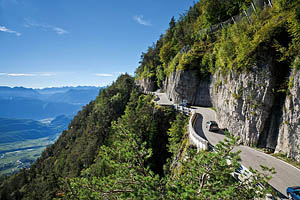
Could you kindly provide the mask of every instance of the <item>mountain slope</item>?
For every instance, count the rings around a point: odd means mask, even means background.
[[[205,0],[197,3],[183,16],[176,22],[173,18],[165,35],[157,40],[156,44],[148,48],[147,52],[143,54],[141,64],[136,71],[136,83],[142,87],[144,91],[153,91],[160,89],[166,92],[169,98],[176,104],[186,100],[189,104],[216,108],[219,125],[226,128],[233,134],[240,137],[240,142],[247,145],[266,149],[269,151],[282,154],[299,162],[300,158],[300,139],[299,128],[300,124],[298,114],[298,109],[300,96],[297,87],[300,83],[299,77],[300,71],[300,50],[299,46],[300,40],[300,5],[299,0],[281,0],[267,1],[263,0],[249,1],[211,1]]]
[[[84,107],[74,118],[71,122],[68,130],[64,131],[56,142],[45,150],[37,161],[32,165],[30,169],[21,171],[17,174],[10,177],[7,182],[1,185],[1,199],[52,199],[58,191],[59,187],[58,177],[75,177],[79,175],[82,169],[86,168],[92,164],[97,153],[98,147],[106,142],[111,130],[111,122],[115,120],[124,113],[125,107],[129,99],[133,86],[133,78],[127,75],[121,75],[118,80],[109,87],[103,90],[96,99]]]
[[[263,175],[252,169],[252,180],[238,181],[231,175],[240,171],[239,157],[238,152],[231,152],[237,142],[235,138],[231,137],[223,143],[216,145],[215,152],[196,151],[190,144],[183,121],[183,117],[170,124],[174,111],[170,108],[163,108],[153,105],[151,97],[140,94],[133,86],[133,78],[123,74],[117,81],[100,93],[96,100],[84,107],[72,121],[68,130],[64,132],[54,145],[49,146],[39,159],[30,168],[10,177],[1,184],[0,193],[2,199],[51,199],[55,197],[63,199],[222,199],[249,199],[264,198],[269,189],[267,182],[270,178],[269,174]],[[192,91],[205,90],[205,94],[210,97],[210,90],[214,90],[220,98],[216,98],[218,112],[224,112],[224,119],[239,120],[233,127],[238,129],[240,125],[262,129],[255,124],[247,123],[247,117],[256,121],[256,114],[270,115],[263,110],[257,113],[253,112],[269,106],[255,101],[255,97],[266,97],[270,94],[281,101],[282,95],[274,95],[278,90],[285,89],[285,84],[286,73],[280,74],[274,79],[267,79],[279,67],[286,68],[300,54],[296,46],[299,39],[299,11],[299,1],[278,0],[273,8],[268,8],[251,16],[251,24],[245,17],[235,24],[229,25],[219,31],[213,31],[212,27],[249,7],[251,1],[220,1],[203,0],[198,2],[175,23],[174,17],[170,23],[170,27],[164,35],[142,55],[141,65],[136,72],[136,79],[152,86],[147,88],[157,88],[166,89],[170,98],[178,102],[188,97],[195,99],[205,97],[194,95]],[[259,137],[249,132],[251,137],[241,137],[250,143]],[[219,76],[215,83],[210,86],[211,76]],[[256,85],[256,80],[265,80],[266,84]],[[240,88],[245,84],[245,94]],[[194,87],[188,87],[192,81]],[[258,89],[266,88],[267,92]],[[248,89],[255,91],[253,95]],[[260,182],[264,187],[257,186]],[[257,124],[262,125],[262,119]],[[237,135],[241,132],[231,132]],[[237,80],[238,84],[231,85]],[[167,159],[172,157],[174,161]]]
[[[59,115],[65,114],[66,115],[75,115],[81,108],[92,100],[98,95],[101,88],[95,87],[82,86],[80,87],[71,87],[55,88],[35,89],[19,87],[12,88],[6,87],[0,87],[0,117],[7,118],[34,119],[38,120],[48,118],[53,118]]]

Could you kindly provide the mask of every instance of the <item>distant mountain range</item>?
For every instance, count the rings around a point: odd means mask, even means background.
[[[38,120],[48,118],[53,118],[59,115],[65,114],[66,115],[74,115],[80,110],[82,106],[88,103],[96,97],[99,93],[102,87],[85,86],[71,87],[36,89],[20,87],[16,87],[12,88],[3,86],[0,86],[0,117],[7,118],[37,119]]]
[[[82,107],[94,99],[99,93],[102,87],[91,87],[87,86],[35,89],[30,88],[18,87],[13,88],[0,86],[0,176],[17,172],[19,169],[28,167],[40,156],[42,152],[48,145],[53,144],[62,132],[67,129],[68,125],[73,117]]]
[[[0,118],[0,144],[4,143],[8,143],[36,139],[46,137],[52,137],[57,134],[59,134],[62,130],[67,129],[68,125],[72,118],[64,115],[60,115],[54,119],[49,121],[49,123],[41,123],[43,122],[27,119],[14,119]]]

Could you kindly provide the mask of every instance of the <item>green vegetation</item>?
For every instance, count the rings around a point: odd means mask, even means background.
[[[131,91],[133,90],[133,78],[128,75],[122,75],[108,88],[104,89],[96,99],[82,109],[74,118],[71,122],[68,130],[63,132],[58,140],[52,145],[47,148],[31,167],[30,169],[22,170],[17,174],[9,177],[7,181],[2,181],[0,188],[1,199],[52,199],[59,190],[58,177],[75,177],[79,175],[82,170],[88,167],[93,163],[99,147],[107,142],[111,129],[111,122],[116,120],[124,113],[125,107],[129,99]]]
[[[195,149],[191,148],[188,151],[188,157],[182,163],[182,169],[177,176],[170,176],[173,174],[166,174],[162,177],[152,171],[147,165],[147,161],[152,155],[151,148],[147,148],[147,143],[142,141],[142,137],[132,133],[125,129],[120,130],[120,127],[115,127],[121,131],[117,133],[118,140],[115,140],[112,145],[113,148],[108,148],[104,146],[100,149],[99,160],[96,176],[92,174],[95,169],[89,169],[83,172],[81,178],[67,179],[63,180],[64,184],[63,188],[68,192],[62,196],[66,199],[166,199],[243,199],[264,198],[267,193],[273,193],[267,183],[271,176],[267,174],[263,175],[256,170],[250,169],[252,176],[244,175],[242,182],[237,181],[232,175],[240,166],[238,162],[239,156],[239,152],[233,153],[231,151],[236,144],[236,140],[232,137],[224,142],[217,145],[216,152],[209,152],[201,151],[197,154]],[[273,173],[273,170],[265,167],[264,170]],[[260,183],[263,187],[259,187],[256,183]],[[228,158],[232,163],[227,162]]]
[[[127,106],[125,113],[120,119],[112,124],[113,133],[109,140],[109,144],[101,146],[95,163],[90,168],[83,170],[80,177],[76,178],[61,179],[62,183],[61,188],[63,192],[61,197],[65,199],[196,199],[212,199],[229,198],[250,199],[254,197],[263,197],[271,191],[266,182],[271,178],[268,174],[263,175],[255,170],[250,169],[254,176],[245,177],[243,182],[237,181],[232,175],[239,167],[239,152],[233,153],[231,151],[236,144],[236,140],[232,137],[216,146],[216,153],[202,151],[197,154],[194,148],[189,148],[188,153],[181,158],[188,158],[183,160],[178,160],[182,166],[176,177],[168,168],[164,173],[159,173],[158,169],[162,169],[163,165],[154,158],[157,150],[154,148],[166,149],[163,132],[157,131],[157,127],[160,127],[155,116],[160,113],[160,108],[155,111],[149,96],[141,96],[133,91],[130,101]],[[168,132],[169,138],[168,151],[173,154],[172,158],[175,158],[184,140],[184,136],[186,132],[186,119],[182,114],[178,114],[175,121],[172,122]],[[160,143],[159,147],[153,144],[155,136],[155,141]],[[164,157],[163,153],[159,151],[159,157]],[[264,188],[257,186],[258,182],[262,184]],[[226,160],[231,160],[230,165]],[[269,168],[263,168],[268,172]]]
[[[123,75],[109,87],[103,90],[96,99],[80,111],[57,141],[43,152],[41,157],[28,169],[24,169],[16,174],[2,180],[0,191],[1,199],[136,199],[199,199],[232,198],[246,199],[263,196],[270,191],[266,183],[270,178],[269,173],[263,174],[251,169],[253,176],[247,177],[241,182],[237,181],[232,175],[239,167],[238,161],[240,152],[234,153],[230,152],[236,144],[235,138],[230,138],[216,147],[216,152],[197,152],[189,146],[186,130],[187,118],[181,114],[175,115],[175,110],[170,107],[155,106],[150,95],[143,95],[133,88],[133,79],[127,75]],[[260,188],[256,185],[258,182],[267,187]],[[226,161],[231,159],[231,163]]]
[[[171,123],[171,127],[168,132],[169,137],[168,141],[169,139],[168,151],[172,153],[174,155],[176,155],[182,144],[183,137],[187,131],[187,127],[188,121],[184,114],[178,114],[176,118],[176,120]]]
[[[189,145],[186,129],[187,119],[181,114],[176,115],[173,108],[154,106],[151,96],[140,94],[133,86],[133,78],[128,75],[122,75],[110,86],[104,89],[96,99],[82,109],[55,143],[47,148],[39,159],[28,170],[23,170],[1,182],[0,191],[1,199],[161,199],[247,199],[262,198],[271,191],[267,184],[274,170],[263,167],[265,173],[250,169],[252,175],[245,175],[240,182],[233,175],[239,168],[239,152],[230,151],[237,145],[237,138],[229,136],[225,141],[218,144],[213,152],[197,151]],[[240,12],[249,6],[249,1],[234,0],[226,1],[203,0],[197,3],[176,21],[172,18],[167,30],[141,57],[140,65],[136,71],[136,79],[146,78],[157,83],[157,87],[161,87],[165,77],[177,70],[195,70],[202,79],[218,71],[225,73],[232,71],[236,73],[250,70],[268,56],[272,56],[275,65],[279,72],[293,63],[293,68],[298,69],[300,52],[298,46],[300,39],[299,11],[300,7],[299,0],[276,0],[273,7],[258,12],[251,16],[250,24],[246,19],[213,33],[203,34],[202,30],[207,30],[212,25],[219,23]],[[243,94],[241,87],[233,97],[237,99]],[[285,80],[279,83],[289,84]],[[281,84],[275,90],[281,89]],[[264,186],[259,188],[258,183]]]
[[[290,158],[285,154],[279,153],[275,153],[271,154],[271,155],[286,162],[298,168],[299,170],[300,168],[300,163],[295,160],[296,159]]]
[[[166,133],[169,127],[169,123],[174,117],[174,111],[167,108],[155,108],[152,102],[152,97],[140,95],[134,91],[126,108],[124,115],[115,122],[112,123],[112,133],[107,145],[101,146],[95,164],[82,172],[81,177],[77,178],[64,180],[65,184],[63,188],[67,188],[66,199],[72,199],[76,198],[83,199],[112,199],[117,198],[142,199],[154,199],[161,194],[161,190],[160,176],[163,176],[163,166],[169,154],[166,150],[167,138]]]
[[[136,71],[136,78],[149,78],[154,82],[156,82],[158,87],[162,87],[162,80],[176,70],[196,70],[200,78],[204,78],[220,70],[225,74],[231,71],[240,72],[251,69],[269,56],[273,57],[276,67],[283,68],[292,67],[298,69],[300,52],[298,45],[300,42],[300,25],[299,18],[300,8],[299,0],[277,0],[273,2],[273,7],[267,8],[261,11],[258,8],[256,13],[251,15],[249,19],[245,17],[241,22],[229,25],[218,31],[210,33],[211,26],[227,20],[241,12],[250,6],[250,1],[247,0],[215,1],[204,0],[194,4],[191,8],[176,21],[173,17],[165,34],[161,36],[154,47],[149,47],[148,52],[144,53],[141,58],[141,64]],[[155,58],[154,60],[148,60],[149,56]]]
[[[170,178],[167,183],[167,189],[168,193],[166,199],[243,199],[264,198],[267,193],[273,193],[267,185],[266,181],[270,179],[270,174],[261,175],[257,170],[250,169],[254,176],[250,176],[246,175],[242,177],[243,181],[239,182],[232,175],[240,166],[238,162],[239,158],[239,152],[234,153],[230,151],[237,145],[235,138],[229,136],[224,142],[217,144],[215,148],[216,152],[209,152],[201,151],[197,153],[195,149],[190,149],[188,153],[188,157],[183,164],[180,175]],[[263,167],[263,169],[273,174],[274,170]],[[264,188],[257,187],[257,183],[261,183],[264,187]],[[232,161],[229,164],[228,160]]]

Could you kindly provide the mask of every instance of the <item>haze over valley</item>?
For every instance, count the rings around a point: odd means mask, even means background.
[[[8,174],[17,172],[19,169],[28,167],[40,156],[42,152],[48,145],[53,144],[63,131],[67,129],[68,125],[75,114],[85,105],[94,99],[102,88],[100,87],[81,86],[75,87],[62,87],[38,89],[19,87],[13,87],[15,88],[1,86],[0,89],[0,175]]]

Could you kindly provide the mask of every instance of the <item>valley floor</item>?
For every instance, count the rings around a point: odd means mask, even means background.
[[[21,169],[30,167],[30,166],[41,154],[46,147],[54,142],[53,137],[49,138],[50,137],[45,137],[43,138],[35,139],[18,142],[8,143],[4,143],[0,144],[0,176],[15,173]]]

